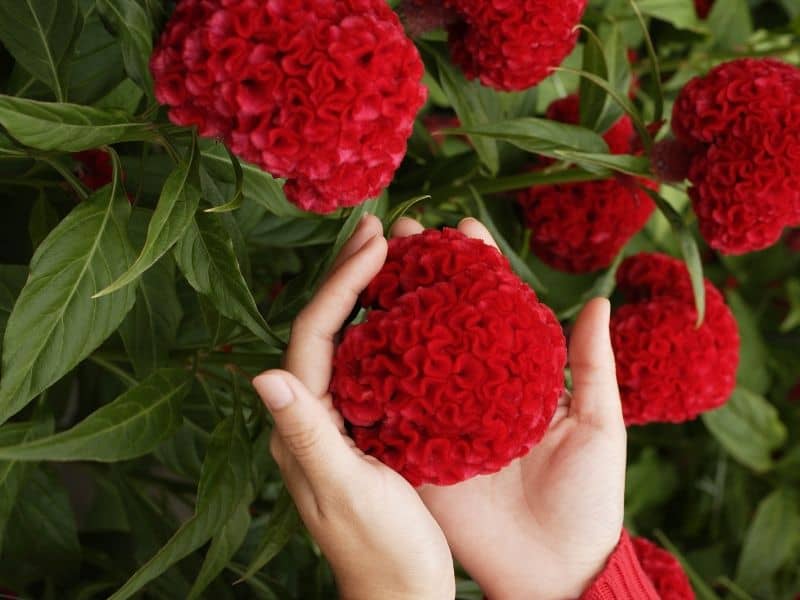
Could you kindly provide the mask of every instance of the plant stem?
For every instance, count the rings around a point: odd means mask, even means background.
[[[96,355],[90,355],[89,360],[111,373],[115,375],[124,383],[129,387],[132,387],[138,384],[137,380],[127,372],[111,362],[103,358]]]
[[[431,190],[427,193],[433,197],[459,195],[468,192],[467,184],[471,186],[480,194],[490,194],[525,189],[535,185],[547,185],[601,180],[609,177],[612,173],[593,173],[580,169],[565,169],[551,172],[543,171],[532,172],[492,179],[488,178],[483,178],[453,186],[444,186]]]
[[[73,188],[81,200],[85,200],[88,198],[89,194],[86,188],[80,180],[67,168],[56,160],[48,157],[39,155],[38,158],[49,165],[61,175]]]

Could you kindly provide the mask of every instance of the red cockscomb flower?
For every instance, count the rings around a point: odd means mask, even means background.
[[[694,2],[697,14],[701,19],[706,19],[712,8],[715,0],[694,0]]]
[[[288,199],[304,209],[322,213],[361,202],[376,195],[389,184],[403,157],[416,113],[426,99],[426,90],[420,83],[424,68],[414,45],[405,35],[396,15],[383,0],[310,1],[303,4],[241,0],[181,0],[168,24],[151,60],[157,99],[170,107],[170,120],[180,125],[196,125],[203,136],[222,138],[235,154],[286,180],[285,191]]]
[[[800,69],[773,59],[740,59],[723,64],[711,70],[706,76],[695,78],[683,88],[674,106],[672,125],[676,137],[691,155],[688,177],[692,185],[689,191],[702,235],[713,248],[728,254],[738,254],[765,248],[778,240],[784,227],[800,223],[800,172],[796,168],[800,155]]]
[[[113,169],[110,156],[107,152],[97,149],[93,149],[76,153],[71,156],[79,163],[77,173],[81,182],[91,190],[96,190],[110,183],[113,178]]]
[[[403,475],[413,485],[431,483],[447,486],[476,475],[498,471],[541,439],[551,419],[563,386],[563,369],[566,359],[565,341],[556,317],[511,270],[507,261],[497,250],[453,230],[433,231],[390,241],[387,263],[362,295],[361,303],[370,309],[365,322],[347,329],[335,357],[331,389],[335,406],[340,410],[357,445]]]
[[[672,554],[646,539],[641,537],[633,537],[631,540],[637,557],[644,571],[651,581],[661,600],[695,600],[695,595],[688,578],[680,563]]]
[[[532,230],[531,250],[542,260],[554,268],[570,272],[589,272],[608,266],[626,242],[643,227],[654,209],[652,201],[639,185],[653,185],[645,180],[624,176],[619,176],[607,180],[592,182],[535,186],[518,194],[518,198],[523,208],[526,225]],[[624,116],[605,133],[604,138],[613,154],[631,153],[634,139],[633,125],[629,117]],[[547,112],[548,118],[562,122],[575,124],[579,122],[579,101],[577,96],[569,96],[551,104]]]
[[[611,320],[611,337],[616,359],[618,381],[622,398],[623,413],[627,426],[655,422],[680,422],[692,419],[725,403],[734,389],[739,356],[739,337],[737,323],[719,291],[709,281],[705,282],[706,312],[703,324],[696,328],[697,317],[688,271],[681,261],[664,255],[644,253],[628,258],[622,264],[617,274],[617,282],[628,303],[615,310]]]
[[[532,87],[550,75],[553,68],[559,66],[575,47],[578,36],[577,26],[587,5],[587,0],[563,0],[556,2],[537,0],[522,2],[459,0],[405,0],[401,10],[413,36],[434,26],[447,26],[452,60],[460,66],[468,78],[480,80],[482,84],[500,90],[520,90]],[[443,6],[451,10],[442,11]]]

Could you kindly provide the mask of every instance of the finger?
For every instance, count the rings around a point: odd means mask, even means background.
[[[358,296],[382,267],[386,256],[387,244],[382,234],[373,237],[338,267],[322,285],[313,299],[299,314],[292,327],[291,338],[286,354],[285,367],[306,385],[313,395],[322,396],[327,390],[330,379],[334,348],[334,337],[350,314],[357,301]]]
[[[614,357],[609,334],[610,304],[605,298],[596,298],[587,303],[579,315],[572,333],[569,349],[569,361],[572,375],[573,387],[570,415],[600,426],[613,426],[622,425],[622,415],[619,391],[617,383]]]
[[[471,217],[468,217],[461,220],[458,225],[458,230],[468,237],[479,239],[488,245],[498,249],[497,243],[496,243],[491,234],[484,225],[477,220]]]
[[[413,219],[406,217],[400,217],[393,225],[390,231],[390,237],[406,237],[412,235],[418,234],[424,231],[424,227],[420,223]]]
[[[355,456],[338,429],[326,407],[306,389],[298,379],[286,371],[270,370],[253,379],[253,385],[275,421],[275,431],[281,438],[272,446],[279,464],[290,465],[290,459],[297,462],[311,486],[312,490],[318,490],[323,486],[338,486],[347,479],[354,466]]]
[[[358,251],[369,239],[383,233],[383,227],[381,222],[376,216],[366,213],[359,223],[350,238],[342,248],[331,266],[330,272],[332,273],[347,259]]]
[[[313,495],[310,484],[298,463],[286,448],[281,437],[277,432],[273,430],[270,441],[270,451],[278,466],[283,480],[290,494],[298,506],[302,504],[314,504]]]

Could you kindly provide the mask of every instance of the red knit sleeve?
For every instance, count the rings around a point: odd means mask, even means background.
[[[581,600],[660,600],[650,580],[643,570],[636,556],[629,534],[623,529],[617,546],[609,558],[604,569],[595,579],[592,584],[581,597]]]

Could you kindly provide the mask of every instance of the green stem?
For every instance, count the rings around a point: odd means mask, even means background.
[[[428,192],[431,197],[460,195],[468,192],[468,184],[481,194],[488,194],[505,192],[529,188],[535,185],[548,185],[581,182],[602,180],[611,176],[610,172],[604,173],[592,173],[579,169],[566,169],[552,172],[543,171],[533,172],[493,179],[489,178],[478,179],[453,186],[443,186],[432,190]]]

